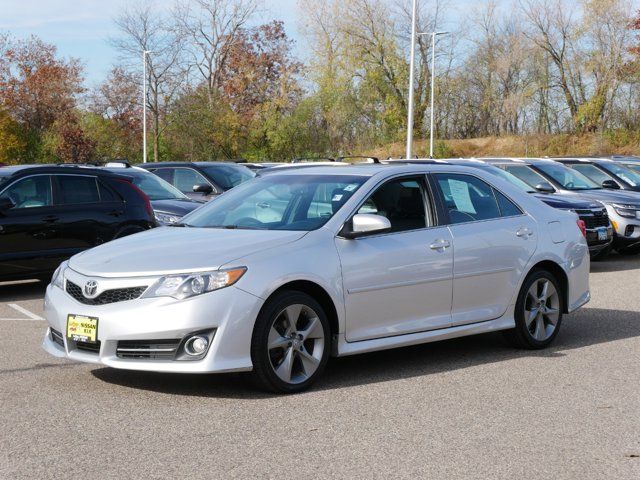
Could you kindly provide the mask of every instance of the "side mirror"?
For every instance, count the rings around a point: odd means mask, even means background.
[[[385,217],[374,214],[356,214],[352,219],[351,224],[347,224],[341,233],[345,238],[353,239],[362,236],[385,232],[391,229],[391,222]]]
[[[615,181],[611,179],[607,179],[602,182],[601,186],[606,189],[612,189],[616,190],[621,188],[620,187]]]
[[[13,201],[9,198],[0,198],[0,212],[4,212],[11,209],[15,207],[15,205]]]
[[[542,193],[553,193],[555,192],[555,188],[549,183],[545,181],[538,184],[535,187],[536,190]]]
[[[194,193],[201,193],[205,195],[209,195],[213,192],[213,188],[211,185],[207,184],[195,184],[192,189]]]

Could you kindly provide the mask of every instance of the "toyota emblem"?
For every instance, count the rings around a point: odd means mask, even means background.
[[[84,287],[84,296],[87,298],[93,298],[96,296],[98,285],[97,281],[93,280],[88,280],[90,281],[87,281]]]

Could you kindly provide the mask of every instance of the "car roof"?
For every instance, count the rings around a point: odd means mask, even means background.
[[[104,175],[115,176],[116,173],[109,170],[91,165],[75,164],[53,165],[46,164],[44,165],[35,165],[23,165],[4,167],[0,167],[0,173],[9,172],[9,176],[25,173],[53,174],[70,173],[89,173],[97,175]]]
[[[152,167],[164,167],[187,166],[197,167],[200,166],[218,166],[222,165],[231,166],[231,165],[241,167],[244,165],[241,163],[230,161],[213,161],[191,162],[171,161],[166,162],[155,162],[142,164],[141,167],[145,168]]]

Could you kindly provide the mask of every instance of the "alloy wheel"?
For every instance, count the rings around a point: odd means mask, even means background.
[[[528,291],[525,303],[525,321],[527,329],[533,338],[538,341],[544,341],[551,337],[556,329],[558,321],[560,317],[560,299],[557,290],[551,281],[545,278],[540,278],[533,283]]]
[[[323,326],[317,313],[307,305],[299,304],[286,306],[275,318],[269,330],[268,343],[268,353],[271,366],[276,375],[283,381],[289,384],[298,384],[304,382],[313,375],[318,368],[322,360],[325,346],[325,334]]]

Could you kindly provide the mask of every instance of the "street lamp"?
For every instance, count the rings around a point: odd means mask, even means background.
[[[149,50],[143,50],[143,163],[147,163],[147,135],[146,131],[147,127],[147,55],[152,52]]]
[[[430,152],[429,157],[433,159],[434,141],[434,107],[435,85],[435,40],[436,36],[441,35],[447,34],[450,32],[446,32],[441,31],[441,32],[431,32],[432,47],[431,45],[432,53],[431,78],[430,119]]]

